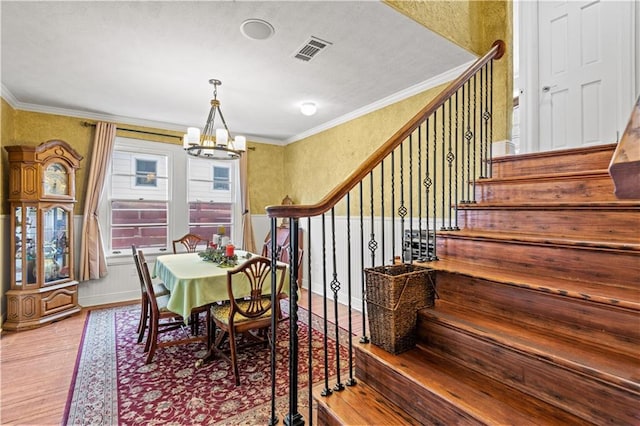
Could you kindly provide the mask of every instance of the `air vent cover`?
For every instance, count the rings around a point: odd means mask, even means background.
[[[303,61],[308,62],[333,43],[317,38],[318,37],[311,36],[308,41],[304,43],[302,47],[295,52],[294,57]]]

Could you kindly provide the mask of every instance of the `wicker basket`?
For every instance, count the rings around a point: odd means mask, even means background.
[[[383,348],[390,353],[397,354],[412,348],[415,344],[415,331],[417,311],[425,307],[433,306],[435,297],[434,278],[432,269],[413,265],[404,265],[385,266],[365,269],[367,310],[372,343]]]

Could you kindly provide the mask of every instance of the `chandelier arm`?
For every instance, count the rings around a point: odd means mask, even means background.
[[[226,122],[223,116],[222,112],[220,108],[218,108],[219,114],[222,122],[230,140],[232,140],[233,139],[230,132]]]

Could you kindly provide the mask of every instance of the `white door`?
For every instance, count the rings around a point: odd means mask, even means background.
[[[529,69],[528,107],[535,110],[524,117],[533,120],[526,127],[536,127],[527,133],[528,140],[525,151],[544,151],[602,144],[614,143],[623,130],[634,101],[633,71],[635,7],[632,1],[593,0],[589,1],[541,1],[536,3],[537,31],[528,33],[536,39],[528,42],[528,47],[536,50],[536,54],[527,53],[524,58],[538,60],[522,67]]]

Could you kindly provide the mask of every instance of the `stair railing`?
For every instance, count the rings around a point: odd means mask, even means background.
[[[457,230],[457,204],[476,202],[475,179],[491,177],[491,155],[493,103],[493,61],[503,57],[505,43],[497,40],[488,52],[474,63],[372,154],[347,178],[316,204],[271,206],[266,209],[271,221],[271,235],[276,235],[277,219],[288,218],[290,227],[289,264],[291,289],[288,306],[289,316],[289,410],[284,419],[285,425],[303,425],[305,421],[298,407],[299,388],[307,387],[309,404],[308,423],[312,422],[313,355],[320,349],[312,347],[312,293],[321,294],[323,315],[320,319],[324,351],[323,370],[320,374],[324,382],[320,395],[326,396],[355,385],[353,342],[356,312],[360,312],[360,343],[368,343],[366,316],[364,268],[395,262],[409,263],[437,261],[437,232]],[[307,311],[299,311],[297,274],[299,262],[307,262]],[[298,322],[306,314],[308,340],[306,365],[299,363],[300,347]],[[275,410],[275,378],[276,352],[272,351],[272,377],[271,424],[278,423]],[[304,259],[299,259],[298,232],[301,226],[305,230],[307,242]],[[300,371],[307,369],[306,386],[299,386]],[[277,342],[275,318],[272,329],[272,342]],[[339,304],[346,305],[347,313],[341,314]],[[273,238],[271,254],[278,252]],[[329,357],[328,344],[336,354]]]

